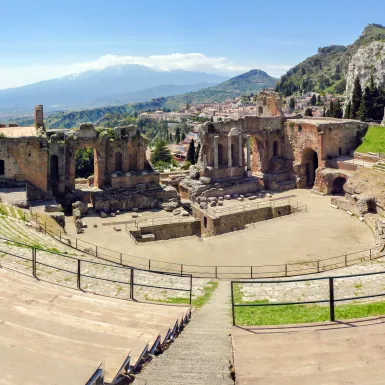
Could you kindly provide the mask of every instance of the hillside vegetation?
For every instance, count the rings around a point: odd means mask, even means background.
[[[345,77],[347,72],[350,59],[357,51],[360,47],[365,46],[374,41],[385,41],[385,27],[378,24],[370,24],[364,30],[361,36],[352,44],[346,47],[342,46],[333,45],[319,49],[317,54],[308,58],[288,71],[281,79],[277,86],[277,91],[282,92],[285,96],[289,96],[298,91],[302,93],[313,91],[318,92],[322,91],[340,94],[344,92],[346,85],[346,81]]]
[[[377,126],[370,126],[367,133],[364,138],[363,142],[356,150],[356,152],[360,152],[364,153],[366,152],[381,153],[385,153],[385,127]]]

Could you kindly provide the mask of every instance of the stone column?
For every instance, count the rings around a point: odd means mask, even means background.
[[[232,145],[231,141],[231,137],[229,134],[228,139],[228,167],[231,168],[232,166],[232,152],[231,143]]]
[[[215,136],[214,139],[214,168],[217,169],[218,169],[219,164],[218,163],[218,152],[219,136]]]
[[[246,142],[247,150],[247,170],[250,171],[251,169],[251,152],[250,139],[250,135],[247,135],[247,144]]]
[[[239,155],[239,162],[238,166],[241,167],[243,166],[243,138],[241,133],[238,134],[238,135]]]
[[[204,155],[203,156],[203,170],[206,170],[207,168],[208,162],[208,158],[206,154]]]

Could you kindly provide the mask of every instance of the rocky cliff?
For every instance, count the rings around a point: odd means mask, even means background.
[[[353,56],[350,61],[346,78],[346,95],[348,100],[351,100],[354,86],[354,81],[357,76],[360,78],[361,85],[363,90],[370,82],[371,75],[373,75],[374,81],[376,85],[385,86],[385,42],[377,41],[360,48]]]

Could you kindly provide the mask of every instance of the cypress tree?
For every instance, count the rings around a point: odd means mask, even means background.
[[[186,140],[185,139],[185,134],[183,131],[181,138],[182,141]]]
[[[367,118],[367,112],[368,112],[366,100],[366,96],[367,95],[363,94],[359,109],[356,116],[362,121],[365,121]]]
[[[172,143],[173,139],[172,134],[170,131],[169,138],[170,143]]]
[[[188,160],[191,164],[195,164],[195,149],[194,140],[192,139],[189,146],[187,156],[187,162]]]
[[[358,111],[359,111],[362,100],[362,90],[360,80],[358,76],[357,76],[354,83],[353,95],[352,96],[351,116],[353,119],[357,118]]]
[[[177,144],[180,143],[181,140],[180,129],[178,126],[176,129],[175,137],[175,141]]]
[[[329,108],[329,112],[328,116],[330,117],[334,117],[335,115],[335,109],[333,99],[332,101],[331,99]]]
[[[289,102],[289,107],[292,109],[296,108],[295,107],[295,101],[294,97],[291,97],[290,101]]]
[[[317,98],[317,102],[320,106],[321,104],[321,98],[320,93]]]
[[[345,112],[344,118],[349,119],[351,118],[351,102],[349,101],[346,107]]]
[[[195,153],[195,158],[194,156],[195,162],[196,163],[197,163],[199,158],[200,148],[201,150],[201,145],[202,144],[198,143]]]
[[[341,104],[339,99],[338,98],[334,106],[334,115],[332,115],[336,118],[337,118],[341,119],[343,115],[343,110],[342,112]]]
[[[311,98],[311,105],[314,106],[315,106],[317,99],[316,100],[316,96],[314,93]]]

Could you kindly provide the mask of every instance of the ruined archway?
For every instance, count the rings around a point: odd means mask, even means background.
[[[306,185],[309,187],[313,187],[315,182],[315,174],[318,167],[318,156],[316,152],[312,149],[310,148],[306,148],[303,153],[303,164],[305,164],[306,168]]]
[[[343,195],[345,194],[343,186],[344,186],[346,182],[346,178],[342,177],[338,177],[333,180],[333,182],[331,194],[334,195]]]
[[[0,175],[4,175],[5,173],[5,164],[4,160],[0,160]]]
[[[123,160],[122,153],[120,152],[116,152],[115,155],[115,171],[122,171],[123,167]]]

